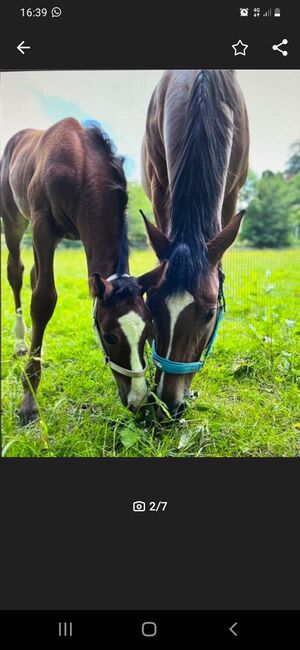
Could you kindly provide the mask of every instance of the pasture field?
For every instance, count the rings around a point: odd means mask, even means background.
[[[251,457],[298,456],[300,452],[299,380],[300,374],[299,347],[300,337],[299,306],[300,291],[299,250],[294,249],[278,251],[233,249],[225,255],[223,267],[226,275],[224,289],[226,298],[227,312],[211,356],[203,370],[195,378],[192,386],[194,394],[182,419],[175,423],[167,417],[164,423],[155,423],[151,407],[136,417],[122,406],[111,371],[103,365],[102,356],[92,326],[92,303],[88,291],[85,256],[81,249],[58,249],[55,259],[55,274],[58,300],[55,312],[47,328],[44,340],[43,372],[38,395],[41,419],[23,428],[18,425],[17,409],[22,397],[21,377],[26,358],[14,359],[13,354],[14,307],[12,293],[6,278],[7,251],[4,246],[2,253],[2,453],[8,457],[208,457]],[[25,264],[24,285],[22,295],[25,320],[29,328],[30,285],[29,276],[33,256],[31,249],[24,249],[22,256]],[[150,251],[134,252],[131,258],[131,273],[139,274],[153,267],[156,261]],[[151,363],[147,380],[153,384],[154,369]]]

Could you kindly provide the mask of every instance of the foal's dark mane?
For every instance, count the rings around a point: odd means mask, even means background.
[[[135,299],[141,296],[141,289],[136,278],[131,276],[129,277],[121,277],[113,281],[114,289],[113,293],[108,297],[105,301],[106,306],[112,306],[115,302],[123,299],[125,300],[134,302]]]
[[[94,147],[101,151],[106,155],[107,161],[111,171],[112,180],[109,188],[118,193],[119,203],[119,254],[118,267],[115,271],[121,275],[127,270],[129,253],[128,229],[127,222],[126,211],[128,200],[127,183],[123,168],[124,158],[116,155],[116,149],[109,137],[102,129],[100,125],[88,126],[86,130],[89,138]]]
[[[178,159],[178,164],[170,194],[170,238],[171,242],[169,263],[166,278],[167,292],[171,294],[186,290],[194,294],[199,284],[200,277],[208,271],[207,244],[216,234],[216,218],[217,204],[222,192],[227,160],[227,152],[230,141],[231,122],[229,117],[222,108],[221,102],[226,103],[232,111],[237,101],[233,83],[233,71],[207,70],[200,70],[197,75],[191,89],[185,124],[185,130]]]

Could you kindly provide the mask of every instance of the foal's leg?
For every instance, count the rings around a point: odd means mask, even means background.
[[[28,221],[21,215],[17,215],[12,225],[10,220],[3,217],[5,237],[9,252],[7,264],[7,276],[13,291],[14,297],[16,314],[15,319],[14,331],[16,339],[14,350],[18,356],[22,356],[28,352],[28,348],[25,340],[26,328],[22,313],[21,298],[21,294],[24,266],[21,259],[20,246],[23,235],[28,225]]]
[[[31,269],[30,274],[31,288],[32,292],[33,292],[37,283],[37,275],[36,264],[34,264]]]
[[[31,289],[32,291],[33,292],[37,283],[37,274],[38,262],[36,258],[36,254],[34,253],[35,258],[35,262],[31,269],[30,274]],[[29,339],[31,343],[32,340],[32,326],[28,331]],[[43,347],[41,347],[41,356],[43,356]]]
[[[37,261],[35,253],[34,252],[35,257],[35,261],[31,269],[30,274],[31,289],[32,291],[33,292],[37,283]],[[32,340],[32,326],[28,332],[30,341]]]
[[[35,254],[35,264],[34,289],[32,294],[31,305],[32,333],[30,355],[29,361],[26,367],[23,382],[24,394],[22,404],[19,413],[21,424],[26,424],[37,417],[38,413],[35,397],[40,380],[41,374],[41,363],[40,359],[43,336],[46,326],[54,311],[57,299],[57,295],[54,282],[53,265],[54,252],[58,239],[48,223],[47,215],[43,214],[40,216],[34,214],[33,223],[33,243]]]

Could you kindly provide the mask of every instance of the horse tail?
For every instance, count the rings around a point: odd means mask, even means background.
[[[174,252],[171,256],[168,273],[173,277],[173,283],[179,290],[186,289],[193,291],[199,282],[199,276],[207,271],[208,265],[206,243],[216,234],[218,205],[224,192],[225,176],[228,164],[232,135],[233,106],[235,101],[234,80],[232,72],[227,80],[222,70],[199,70],[196,76],[190,94],[183,137],[180,148],[177,165],[170,193],[171,230],[170,236]],[[182,273],[176,272],[177,261],[175,252],[178,244],[186,244],[185,252],[191,256],[185,266],[189,271],[189,276],[185,278]],[[184,251],[180,248],[180,259]]]

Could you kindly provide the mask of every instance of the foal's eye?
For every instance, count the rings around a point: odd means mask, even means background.
[[[118,342],[118,338],[116,335],[112,334],[104,334],[103,337],[104,340],[107,344],[112,345],[116,344]]]

